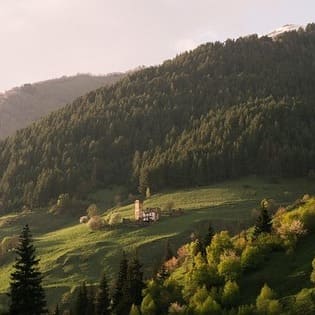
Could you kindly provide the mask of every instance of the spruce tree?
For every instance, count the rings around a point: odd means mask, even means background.
[[[116,289],[115,294],[113,298],[113,308],[114,314],[121,315],[128,314],[132,305],[140,306],[142,299],[142,291],[144,287],[143,277],[143,273],[141,270],[141,265],[138,259],[135,257],[128,261],[125,254],[120,264],[120,269],[116,285]]]
[[[212,239],[214,235],[214,231],[210,222],[208,226],[207,232],[202,243],[202,249],[201,254],[202,252],[203,257],[206,257],[206,249],[211,243]]]
[[[110,313],[109,309],[110,305],[109,293],[107,281],[105,274],[103,274],[100,283],[98,290],[96,294],[95,305],[95,311],[96,315],[109,315]]]
[[[256,236],[260,234],[261,233],[270,233],[271,231],[272,224],[271,219],[266,208],[262,206],[261,211],[256,221],[254,233]]]
[[[30,231],[29,226],[25,225],[20,236],[19,243],[17,250],[17,257],[14,266],[14,270],[11,275],[10,292],[9,296],[11,297],[9,313],[12,315],[39,315],[48,313],[46,305],[45,294],[42,284],[42,275],[38,268],[39,260],[35,255],[35,248],[32,242],[32,237]]]
[[[83,282],[79,289],[75,306],[75,312],[73,312],[77,315],[87,315],[88,303],[88,295],[86,286],[85,282]]]
[[[127,294],[129,295],[131,299],[131,303],[129,307],[129,310],[132,304],[137,305],[135,306],[140,306],[142,301],[142,291],[144,287],[143,277],[142,266],[139,261],[135,256],[130,262],[128,267],[127,278]]]
[[[86,315],[94,315],[95,313],[95,291],[93,286],[89,286],[87,290],[87,302]]]
[[[57,303],[54,313],[52,314],[55,315],[60,315],[59,306]]]
[[[123,252],[123,256],[120,262],[118,277],[116,281],[114,294],[113,297],[112,309],[118,314],[119,314],[118,306],[122,303],[124,291],[124,289],[126,285],[127,278],[128,264],[128,260],[125,252]]]
[[[212,227],[211,223],[210,221],[208,227],[207,232],[204,238],[204,246],[206,247],[211,244],[212,239],[214,235],[214,231]]]
[[[174,257],[174,256],[170,243],[169,239],[167,239],[165,247],[164,260],[164,261],[168,261],[169,260],[173,257]]]

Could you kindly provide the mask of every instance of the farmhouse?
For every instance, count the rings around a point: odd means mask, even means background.
[[[149,222],[154,222],[159,220],[160,218],[161,209],[159,208],[149,208],[143,209],[143,202],[139,200],[136,200],[135,203],[135,219],[136,221]]]

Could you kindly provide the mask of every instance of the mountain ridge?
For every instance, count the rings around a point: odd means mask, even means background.
[[[2,210],[20,207],[24,204],[34,207],[45,205],[66,192],[78,198],[85,196],[89,191],[114,185],[124,185],[134,194],[138,186],[143,194],[148,186],[155,190],[170,187],[210,184],[215,181],[253,174],[268,176],[304,176],[312,171],[314,156],[314,96],[315,25],[310,23],[303,32],[290,32],[283,34],[281,41],[274,41],[270,38],[254,36],[201,45],[193,51],[184,53],[156,67],[150,67],[129,75],[114,85],[93,91],[77,99],[71,104],[44,118],[30,127],[19,131],[16,136],[0,143],[0,198],[3,204]]]
[[[121,73],[113,73],[106,75],[95,76],[88,74],[79,74],[72,76],[64,76],[59,78],[36,82],[31,84],[25,84],[19,87],[16,87],[0,94],[0,139],[14,134],[15,131],[24,127],[55,110],[73,101],[79,96],[104,85],[115,83],[125,75]]]

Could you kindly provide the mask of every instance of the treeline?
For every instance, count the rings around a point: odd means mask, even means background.
[[[255,35],[234,40],[205,44],[191,52],[182,54],[158,67],[152,67],[133,73],[113,86],[99,89],[78,99],[72,104],[52,114],[0,143],[0,195],[2,211],[19,207],[24,204],[31,206],[43,206],[62,193],[69,193],[73,196],[81,198],[88,192],[97,188],[115,184],[127,186],[130,190],[143,189],[148,185],[159,189],[165,186],[204,184],[220,179],[254,173],[269,175],[305,175],[313,168],[311,161],[314,157],[313,134],[313,120],[315,45],[315,24],[310,24],[303,30],[284,34],[275,41],[267,37],[259,38]]]

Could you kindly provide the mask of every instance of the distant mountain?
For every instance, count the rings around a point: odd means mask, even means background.
[[[299,28],[303,28],[303,26],[299,25],[291,24],[287,24],[267,34],[268,37],[270,37],[274,39],[287,32],[297,31]]]
[[[149,186],[154,192],[168,188],[206,185],[215,181],[255,174],[273,177],[314,175],[315,147],[315,24],[311,24],[299,32],[286,32],[276,41],[266,36],[260,37],[254,35],[223,42],[207,43],[190,52],[186,52],[156,67],[150,67],[130,74],[116,84],[93,91],[77,99],[70,105],[66,106],[0,142],[0,201],[4,211],[20,207],[24,204],[33,207],[44,206],[57,198],[59,194],[68,193],[73,197],[82,198],[90,192],[100,188],[122,185],[130,192],[135,193],[137,188],[144,193]]]
[[[0,139],[11,135],[17,130],[27,126],[32,122],[65,105],[71,102],[78,97],[85,94],[90,91],[116,82],[125,75],[121,73],[115,73],[102,76],[95,76],[87,74],[79,74],[74,76],[66,77],[66,76],[56,79],[44,81],[32,84],[24,84],[23,86],[14,88],[4,93],[0,93]]]

